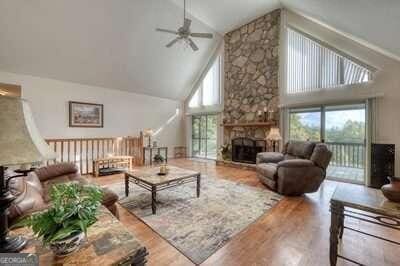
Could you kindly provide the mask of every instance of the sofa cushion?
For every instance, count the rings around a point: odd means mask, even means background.
[[[272,180],[276,180],[277,164],[273,163],[261,163],[256,166],[257,173]]]
[[[257,161],[257,163],[277,163],[283,160],[284,158],[284,157],[282,153],[274,152],[261,152],[263,153],[258,153],[256,157]]]
[[[290,154],[285,154],[284,156],[284,160],[290,160],[297,159],[299,158],[295,156]]]
[[[16,198],[12,203],[10,207],[8,216],[11,221],[20,216],[25,215],[34,211],[45,209],[47,206],[46,202],[44,202],[43,197],[44,192],[41,184],[38,178],[34,173],[30,173],[28,176],[16,178],[10,181],[10,191]]]
[[[287,154],[303,159],[310,159],[311,156],[313,152],[314,148],[316,144],[314,142],[310,142],[306,141],[306,142],[295,141],[291,141],[288,145],[286,151]]]
[[[79,176],[78,169],[74,164],[70,163],[56,163],[58,164],[51,165],[44,167],[36,169],[35,172],[41,182],[45,181],[49,179],[54,179],[55,177],[62,176],[69,176],[72,178]]]

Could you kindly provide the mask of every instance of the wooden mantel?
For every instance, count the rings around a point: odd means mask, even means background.
[[[242,123],[231,123],[221,124],[221,126],[226,127],[269,127],[276,126],[276,122],[274,121],[269,121],[267,122],[260,122]]]

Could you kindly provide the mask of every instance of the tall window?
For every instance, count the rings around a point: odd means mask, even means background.
[[[221,57],[219,56],[214,63],[202,81],[199,87],[189,102],[189,108],[196,108],[203,107],[212,106],[220,104],[220,94],[221,96],[220,88],[221,78],[220,80],[221,72]]]
[[[287,58],[287,94],[310,92],[323,89],[328,89],[342,85],[362,83],[371,80],[372,74],[370,70],[356,62],[348,56],[348,57],[342,55],[332,49],[325,47],[318,42],[299,32],[288,27],[287,36],[288,53]]]
[[[192,118],[192,153],[193,157],[197,157],[211,159],[216,159],[217,155],[217,115],[194,115]]]
[[[289,136],[290,140],[303,141],[320,141],[321,137],[321,108],[318,107],[316,108],[290,109],[289,113]]]

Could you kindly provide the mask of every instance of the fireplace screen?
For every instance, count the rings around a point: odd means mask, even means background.
[[[247,163],[254,164],[256,163],[256,157],[257,153],[264,152],[266,151],[266,141],[264,140],[258,140],[250,138],[236,138],[232,140],[232,161],[237,162]]]

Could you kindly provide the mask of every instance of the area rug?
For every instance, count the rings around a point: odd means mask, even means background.
[[[225,180],[202,176],[201,193],[200,198],[196,198],[196,182],[185,184],[181,186],[157,192],[157,214],[152,216],[151,203],[151,193],[133,184],[130,184],[130,194],[125,198],[124,183],[114,184],[108,187],[118,194],[120,198],[120,204],[140,219],[197,265],[201,263],[220,248],[235,235],[257,220],[261,216],[270,210],[283,197],[266,189],[251,187],[246,185]]]

